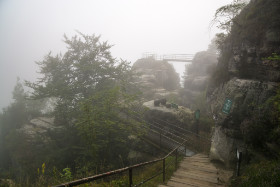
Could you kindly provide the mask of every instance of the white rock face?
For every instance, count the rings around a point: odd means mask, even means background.
[[[52,140],[51,139],[48,134],[48,132],[58,130],[62,128],[54,125],[54,118],[42,117],[31,119],[30,122],[23,125],[18,131],[26,135],[27,135],[28,141],[32,142],[36,142],[38,140],[35,138],[39,137],[45,143],[46,143]]]
[[[216,126],[214,133],[212,137],[212,141],[210,151],[210,159],[213,160],[217,160],[221,161],[226,164],[230,164],[229,163],[230,160],[234,160],[234,153],[236,148],[236,144],[234,139],[229,137],[222,131],[221,126],[217,127]]]
[[[212,141],[210,154],[210,158],[214,160],[219,160],[227,165],[235,160],[236,156],[236,148],[240,149],[240,148],[244,147],[244,143],[242,141],[244,135],[242,131],[242,123],[247,120],[250,120],[254,116],[259,115],[259,108],[256,106],[259,106],[266,102],[266,100],[276,92],[277,87],[277,83],[273,82],[265,82],[256,80],[242,79],[233,78],[229,81],[215,90],[208,98],[210,104],[210,108],[211,112],[215,117],[216,122],[216,126],[214,132],[212,136]],[[232,105],[230,109],[229,114],[224,113],[222,110],[226,99],[230,99],[232,101]]]

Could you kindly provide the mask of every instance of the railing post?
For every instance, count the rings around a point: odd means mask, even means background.
[[[133,182],[132,179],[132,168],[130,168],[129,171],[129,186],[132,187]]]
[[[165,158],[163,158],[163,182],[165,182]]]
[[[178,158],[178,147],[175,152],[176,156],[175,154],[175,170],[177,170],[177,166]]]
[[[236,176],[240,176],[240,165],[242,158],[242,152],[239,152],[237,149],[237,159],[238,159],[237,163],[237,167]]]

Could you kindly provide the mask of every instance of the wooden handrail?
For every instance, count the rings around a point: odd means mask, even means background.
[[[127,167],[115,170],[100,174],[92,176],[85,178],[80,179],[69,182],[54,186],[52,187],[65,187],[76,186],[82,184],[88,183],[99,179],[104,178],[109,176],[118,174],[122,173],[126,171],[129,171],[129,182],[131,187],[132,185],[132,169],[133,169],[147,165],[148,165],[161,161],[163,161],[163,172],[162,170],[163,176],[163,183],[165,180],[165,159],[169,156],[179,148],[186,143],[186,140],[179,145],[171,151],[165,156],[161,158],[146,162],[141,163]],[[177,161],[174,163],[177,164]],[[144,181],[147,182],[147,180]],[[142,180],[141,184],[143,182]]]

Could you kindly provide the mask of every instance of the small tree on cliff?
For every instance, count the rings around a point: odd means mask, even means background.
[[[214,18],[211,23],[211,26],[216,25],[217,25],[218,28],[226,32],[226,34],[228,34],[234,21],[234,19],[247,4],[249,2],[246,0],[233,0],[233,2],[229,4],[223,6],[217,9],[215,13]]]

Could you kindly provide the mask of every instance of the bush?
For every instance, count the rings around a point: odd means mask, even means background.
[[[278,186],[280,186],[280,163],[279,159],[274,161],[262,161],[261,163],[249,165],[245,170],[243,175],[239,177],[232,181],[231,186],[236,186],[253,187],[251,186],[257,187]]]

